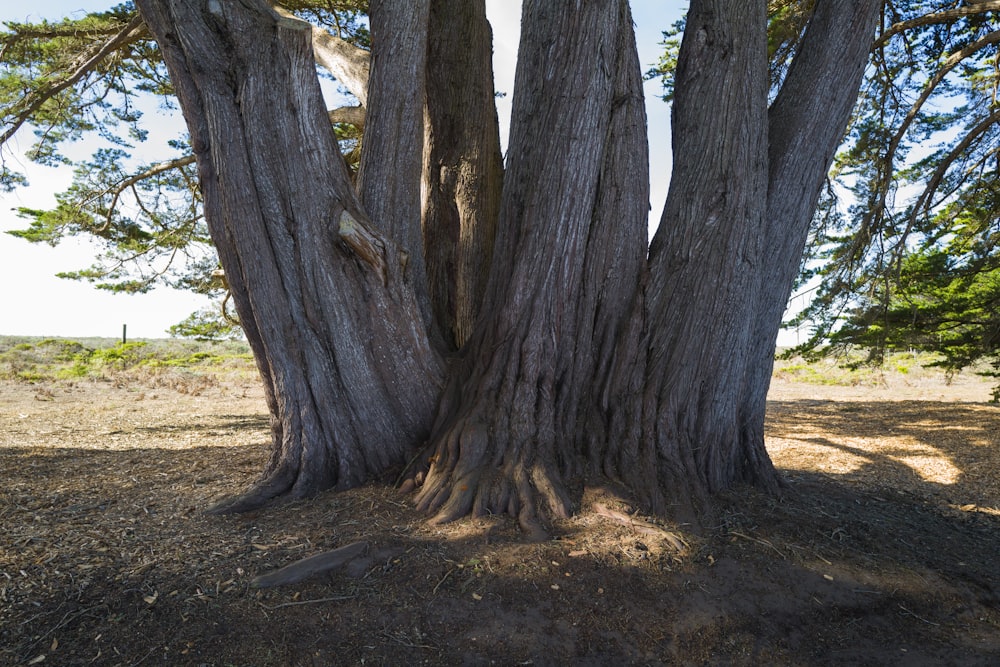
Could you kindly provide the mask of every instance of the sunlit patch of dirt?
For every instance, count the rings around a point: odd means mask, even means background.
[[[767,445],[789,485],[778,499],[741,488],[723,495],[701,526],[675,525],[601,489],[588,489],[576,516],[550,526],[554,540],[527,545],[514,520],[491,517],[430,526],[405,496],[382,484],[233,516],[206,516],[203,508],[254,481],[268,455],[269,421],[255,382],[228,378],[199,383],[197,396],[178,385],[128,382],[0,383],[0,663],[13,665],[668,664],[787,665],[1000,665],[1000,418],[986,382],[943,383],[930,378],[890,378],[874,387],[817,386],[777,381],[771,398]],[[345,564],[291,585],[255,588],[254,579],[313,555],[364,541]]]

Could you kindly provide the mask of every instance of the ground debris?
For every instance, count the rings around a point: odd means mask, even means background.
[[[391,488],[375,485],[233,516],[206,516],[201,509],[252,482],[266,461],[270,434],[263,397],[253,386],[218,381],[195,392],[103,382],[48,386],[55,400],[36,400],[37,386],[0,383],[0,665],[216,664],[486,664],[501,657],[504,664],[708,664],[829,665],[852,664],[1000,664],[1000,597],[995,582],[1000,542],[1000,415],[992,405],[944,400],[890,400],[881,388],[856,388],[854,397],[822,387],[782,384],[771,405],[767,445],[790,485],[781,499],[740,488],[717,497],[715,515],[697,535],[607,496],[587,497],[580,515],[545,526],[555,539],[526,545],[515,520],[485,516],[433,527]],[[336,576],[311,576],[274,588],[254,587],[254,573],[267,578],[306,562],[325,545],[348,545],[325,555]]]

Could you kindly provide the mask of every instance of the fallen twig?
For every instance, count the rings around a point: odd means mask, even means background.
[[[450,569],[444,576],[435,586],[432,591],[432,595],[437,593],[438,588],[442,585],[447,578],[454,572],[454,569]]]
[[[597,514],[628,526],[640,533],[660,538],[668,542],[678,552],[685,550],[689,545],[679,535],[661,528],[649,522],[635,518],[622,512],[607,508],[604,504],[595,502],[592,509]]]
[[[729,534],[745,539],[759,543],[768,547],[775,551],[781,558],[787,560],[786,555],[771,543],[769,541],[757,538],[735,531],[730,530]]]
[[[940,626],[940,624],[928,620],[916,614],[901,604],[898,604],[898,606],[901,610],[920,621],[930,625],[936,626]]]
[[[275,605],[265,605],[260,603],[261,606],[268,610],[275,610],[286,607],[297,606],[318,603],[353,600],[357,598],[357,596],[336,596],[334,597],[329,597],[288,602]]]

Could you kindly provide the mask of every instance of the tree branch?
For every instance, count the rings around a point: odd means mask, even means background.
[[[323,29],[310,24],[312,31],[312,46],[315,60],[332,74],[363,106],[367,105],[369,70],[370,66],[370,55],[368,51],[355,46]],[[279,7],[274,7],[275,12],[287,19],[301,20],[292,13]]]
[[[143,180],[167,171],[189,165],[195,163],[196,159],[194,155],[189,155],[171,160],[163,161],[152,165],[147,169],[124,180],[106,192],[113,193],[114,197],[111,207],[112,209],[115,203],[122,192],[128,188]]]
[[[98,28],[81,30],[77,25],[62,25],[48,26],[44,29],[31,25],[4,23],[12,31],[0,39],[0,43],[7,45],[27,40],[52,39],[64,37],[81,38],[94,38],[117,34],[120,29],[116,28]]]
[[[268,574],[255,577],[250,584],[252,588],[260,588],[271,587],[296,583],[313,575],[339,567],[353,559],[364,554],[369,548],[369,542],[361,541],[299,560]]]
[[[894,36],[913,28],[922,26],[949,22],[959,18],[981,14],[993,11],[1000,11],[1000,0],[975,0],[970,5],[925,15],[909,20],[898,22],[892,25],[873,43],[872,50],[877,49],[883,46]]]
[[[123,180],[107,188],[86,201],[108,194],[112,194],[112,200],[108,207],[105,224],[96,231],[100,232],[111,227],[113,212],[122,193],[144,179],[151,177],[164,172],[191,164],[196,161],[194,154],[154,164],[147,169]],[[147,216],[154,217],[147,211]]]
[[[347,107],[340,107],[327,112],[332,123],[345,123],[354,125],[363,130],[366,115],[364,106],[349,106]]]
[[[388,283],[388,272],[385,259],[386,251],[385,244],[380,237],[345,209],[341,214],[338,225],[338,235],[353,252],[355,256],[368,265],[379,274],[382,280],[383,286]]]
[[[144,27],[142,19],[137,13],[129,23],[110,39],[99,45],[95,45],[84,51],[74,64],[75,68],[66,78],[25,96],[22,101],[22,108],[9,123],[9,128],[0,135],[0,144],[5,143],[20,129],[43,104],[62,91],[79,81],[101,61],[123,45],[133,42],[142,34]]]
[[[1000,42],[1000,31],[993,31],[975,42],[952,54],[947,58],[932,78],[928,81],[917,100],[914,102],[900,126],[891,139],[884,161],[884,168],[882,180],[879,184],[879,198],[875,208],[879,209],[884,208],[892,176],[894,157],[904,136],[921,109],[938,85],[943,81],[947,74],[963,61],[986,46]]]
[[[949,153],[939,164],[932,177],[919,197],[911,213],[908,228],[912,227],[921,211],[929,208],[931,198],[939,186],[946,172],[965,150],[981,135],[994,125],[1000,122],[1000,110],[997,110],[974,127],[967,134]]]

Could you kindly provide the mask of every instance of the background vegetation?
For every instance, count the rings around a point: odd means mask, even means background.
[[[191,390],[201,384],[213,384],[218,378],[232,376],[256,376],[256,370],[248,344],[238,341],[199,341],[176,339],[141,340],[123,343],[119,340],[104,338],[84,338],[80,339],[4,336],[0,340],[0,379],[27,382],[78,381],[107,381],[121,384],[138,383],[169,384],[180,391],[189,384]]]

